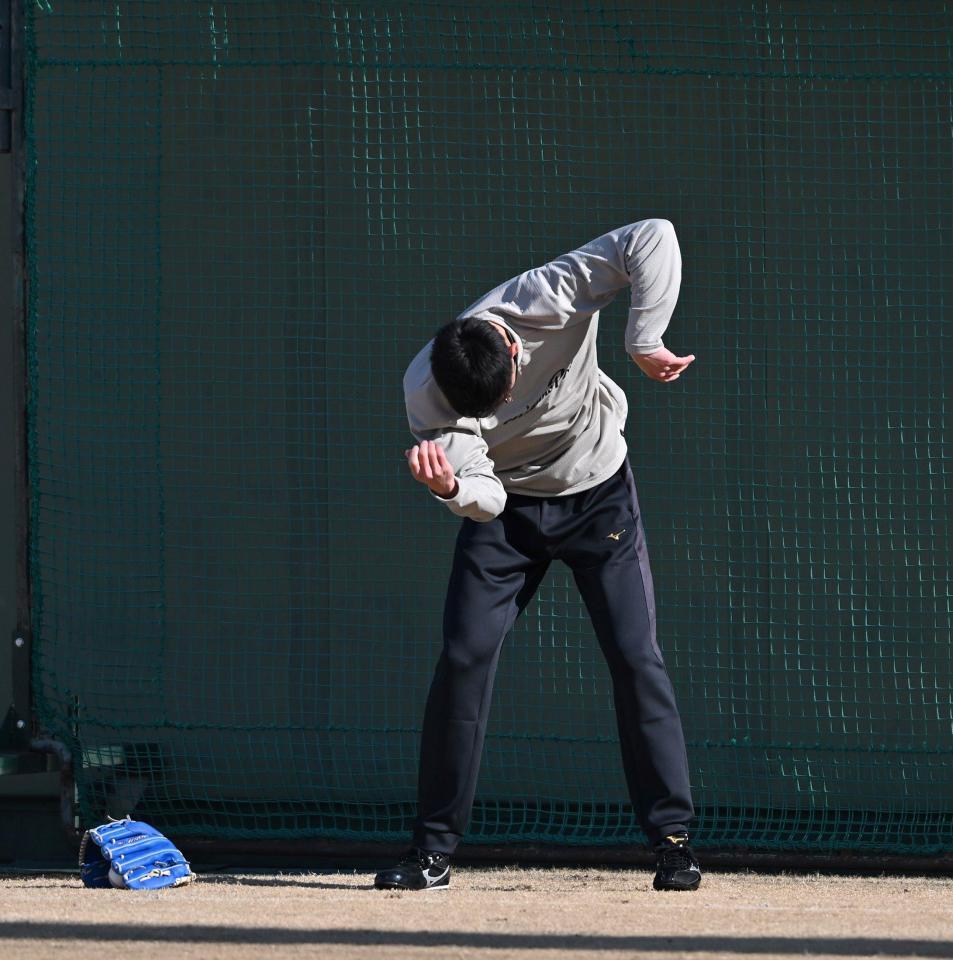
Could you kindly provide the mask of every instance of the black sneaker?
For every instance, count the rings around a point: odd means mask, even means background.
[[[700,866],[688,842],[689,838],[685,831],[664,837],[655,846],[657,869],[653,885],[655,890],[696,890],[701,882]]]
[[[414,890],[445,889],[449,887],[450,871],[450,858],[446,855],[413,847],[396,866],[378,873],[375,878],[375,888],[380,889]]]

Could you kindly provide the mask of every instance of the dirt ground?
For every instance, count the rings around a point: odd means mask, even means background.
[[[419,894],[374,891],[366,872],[203,873],[190,888],[148,892],[83,889],[77,875],[0,876],[0,955],[11,960],[102,955],[191,958],[313,957],[332,958],[464,958],[476,960],[563,960],[570,957],[615,958],[724,957],[953,957],[953,877],[862,877],[709,872],[697,893],[656,893],[647,870],[512,867],[488,868],[456,868],[450,890]]]

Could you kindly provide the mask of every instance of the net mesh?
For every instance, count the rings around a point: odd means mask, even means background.
[[[35,0],[27,24],[29,458],[36,707],[41,724],[75,751],[80,815],[88,823],[132,811],[182,835],[404,839],[413,814],[420,719],[440,639],[440,618],[456,523],[408,478],[401,375],[434,330],[495,284],[621,224],[656,215],[674,221],[685,261],[683,291],[666,343],[699,359],[679,383],[664,389],[642,377],[623,352],[624,298],[602,313],[599,363],[630,397],[629,442],[658,592],[660,638],[683,714],[702,845],[935,852],[953,848],[948,392],[951,186],[951,12],[946,3],[694,2],[254,2],[250,0]],[[616,845],[641,840],[623,783],[607,670],[567,570],[555,567],[504,647],[469,840]]]

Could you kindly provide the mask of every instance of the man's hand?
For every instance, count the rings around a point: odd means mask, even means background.
[[[404,452],[414,479],[426,485],[436,494],[445,499],[449,499],[456,495],[458,486],[453,470],[447,459],[443,448],[437,443],[430,441],[422,441],[421,443]]]
[[[695,355],[688,355],[680,358],[664,347],[652,353],[634,357],[634,361],[649,378],[658,381],[667,383],[676,380],[679,376],[695,359]]]

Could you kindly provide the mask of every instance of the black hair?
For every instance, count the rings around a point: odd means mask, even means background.
[[[497,330],[487,321],[473,317],[453,321],[440,328],[434,339],[430,357],[431,367],[434,379],[455,411],[463,417],[486,417],[501,404],[511,385],[513,362],[506,343]]]

